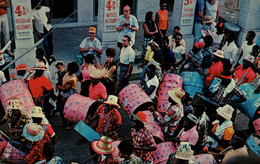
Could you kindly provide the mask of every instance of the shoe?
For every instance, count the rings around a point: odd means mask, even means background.
[[[14,57],[14,55],[12,51],[10,50],[6,50],[6,53],[9,54],[9,55]]]

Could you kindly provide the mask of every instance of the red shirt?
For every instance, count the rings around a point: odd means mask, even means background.
[[[208,87],[209,87],[212,82],[213,81],[215,77],[219,77],[220,75],[223,71],[223,63],[220,61],[216,62],[214,62],[208,71],[207,74],[209,74],[205,80],[204,85]]]
[[[27,154],[24,160],[29,164],[32,164],[38,161],[44,160],[45,158],[45,156],[43,154],[43,147],[45,142],[50,142],[50,141],[49,137],[47,133],[46,132],[44,136],[41,140],[37,142],[32,142],[31,148],[28,155]]]
[[[43,92],[44,90],[51,91],[49,90],[53,89],[52,85],[49,79],[47,78],[43,75],[40,77],[38,77],[34,79],[34,77],[33,77],[28,81],[28,85],[31,92],[33,98],[36,99],[37,99],[38,96],[43,96]]]
[[[4,8],[0,7],[0,15],[3,15],[7,13],[7,8]],[[0,3],[6,2],[5,3],[7,2],[4,0],[0,0]]]
[[[255,74],[253,70],[249,67],[248,68],[243,70],[243,65],[238,66],[235,70],[234,75],[234,79],[236,82],[237,84],[240,81],[243,76],[245,77],[242,80],[239,85],[240,85],[244,83],[252,83],[255,78]],[[247,74],[244,76],[245,72]]]
[[[49,124],[44,124],[43,127],[45,131],[48,135],[50,138],[54,136],[55,134],[55,133],[51,125]]]
[[[95,100],[100,99],[105,99],[107,98],[107,94],[106,87],[100,82],[93,87],[93,83],[91,81],[89,88],[89,97]]]

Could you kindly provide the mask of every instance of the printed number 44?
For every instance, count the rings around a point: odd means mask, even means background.
[[[21,9],[21,6],[20,5],[16,7],[15,12],[17,15],[18,16],[26,15],[26,10],[24,6],[23,5]]]
[[[184,5],[192,4],[192,0],[184,0]]]
[[[108,3],[107,1],[106,7],[108,10],[109,12],[111,9],[111,8],[115,9],[118,5],[118,3],[117,2],[113,0],[112,2],[112,0],[108,0]]]

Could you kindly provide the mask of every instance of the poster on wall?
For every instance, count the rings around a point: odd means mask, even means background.
[[[183,0],[182,10],[181,17],[181,21],[180,25],[182,26],[189,25],[193,25],[195,13],[196,0]]]
[[[31,1],[29,0],[13,0],[11,1],[12,5],[12,12],[14,23],[15,35],[17,39],[25,39],[32,38],[33,36],[33,30],[31,15]]]
[[[116,31],[116,27],[119,15],[119,10],[120,4],[119,0],[105,0],[105,4],[104,19],[104,32],[111,32]]]

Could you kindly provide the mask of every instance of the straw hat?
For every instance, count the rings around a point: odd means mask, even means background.
[[[224,52],[222,50],[218,50],[212,54],[214,54],[214,55],[220,58],[224,58]]]
[[[225,106],[221,107],[220,107],[216,110],[218,114],[227,120],[229,120],[233,117],[232,116],[234,110],[233,107],[227,104]]]
[[[133,116],[134,118],[143,122],[146,122],[147,115],[143,112],[139,111],[135,116],[133,113]]]
[[[249,61],[250,63],[254,63],[255,61],[255,57],[249,54],[247,54],[244,59],[245,60]]]
[[[23,129],[23,134],[26,139],[33,142],[36,142],[42,139],[44,135],[44,132],[43,127],[35,123],[28,123],[30,124],[26,124]]]
[[[88,69],[87,73],[88,72],[90,77],[96,79],[100,79],[105,77],[109,77],[109,72],[106,68],[98,69],[94,66],[89,66]]]
[[[184,117],[184,119],[192,122],[196,124],[197,122],[197,117],[194,115],[190,113],[187,117]]]
[[[45,62],[39,61],[35,64],[37,65],[31,70],[42,70],[47,71],[48,70],[44,63]]]
[[[204,18],[204,23],[209,23],[213,22],[213,20],[210,15],[205,15]]]
[[[188,142],[181,142],[178,148],[177,152],[175,156],[177,159],[188,160],[192,160],[194,158],[193,154],[193,150],[191,148],[191,144]]]
[[[99,154],[110,154],[116,150],[114,149],[116,148],[112,147],[112,140],[111,138],[106,136],[102,136],[99,141],[93,141],[91,145],[94,151]]]
[[[22,107],[21,102],[19,98],[12,98],[11,100],[10,98],[9,105],[5,108],[9,110],[10,109],[19,109],[19,110],[24,108]]]
[[[118,109],[120,107],[117,102],[118,102],[118,97],[113,95],[109,95],[109,98],[108,96],[107,101],[103,102],[106,104],[113,105],[117,107]]]
[[[42,108],[38,106],[34,106],[32,109],[30,114],[28,115],[31,117],[44,118],[45,116],[42,111]]]
[[[29,68],[25,65],[27,64],[21,64],[15,67],[16,72],[17,71],[24,70],[28,70]]]
[[[179,87],[173,90],[168,91],[168,94],[176,103],[181,104],[181,98],[185,95],[185,91],[181,88]]]

